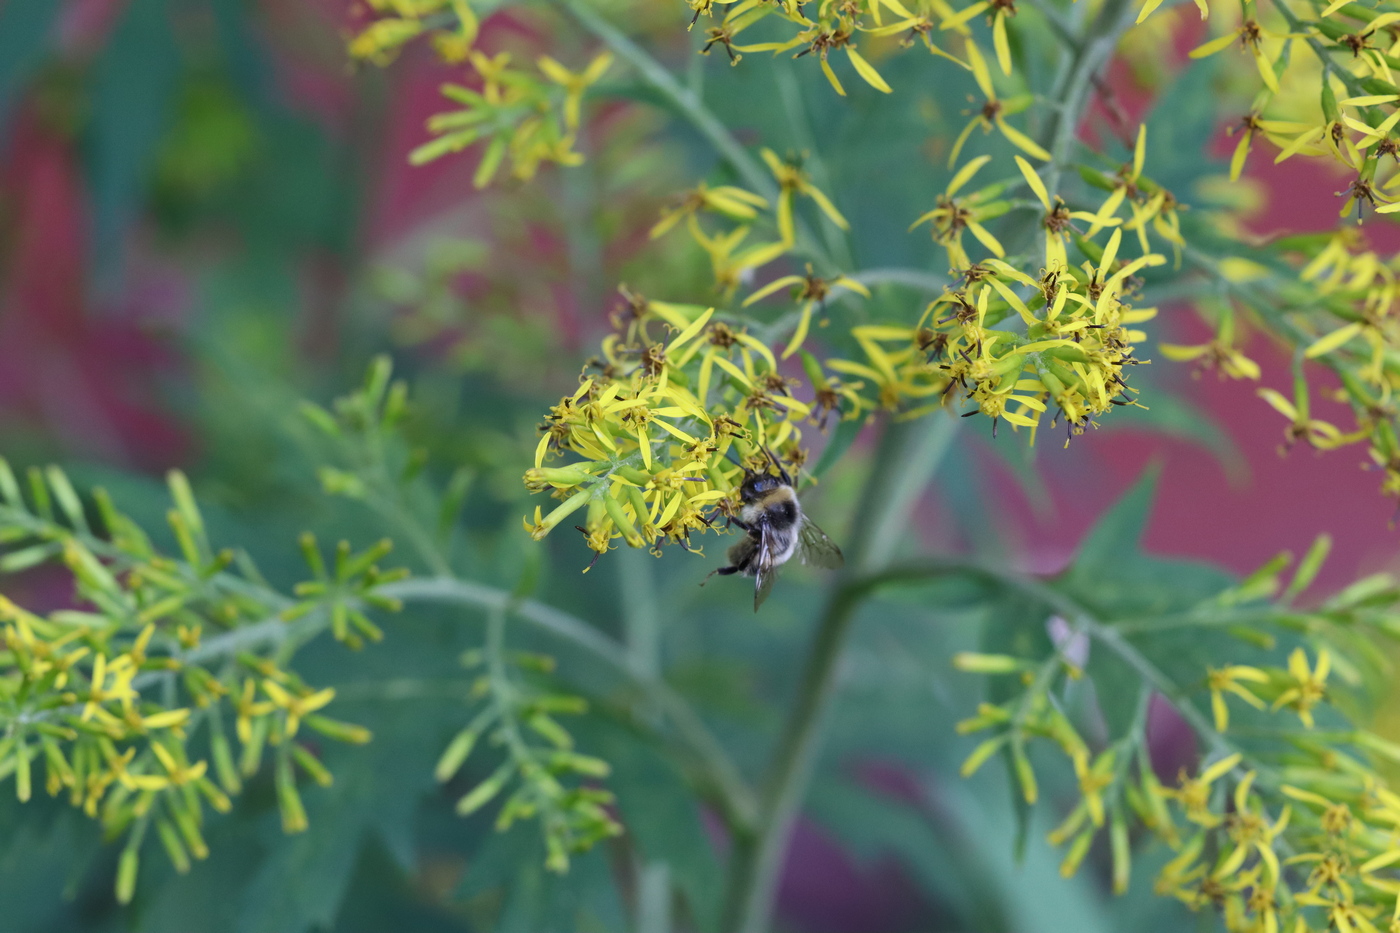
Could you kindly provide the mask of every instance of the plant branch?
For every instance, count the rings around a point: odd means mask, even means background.
[[[1087,108],[1096,77],[1116,49],[1123,32],[1131,26],[1134,18],[1133,8],[1129,0],[1107,0],[1086,37],[1078,47],[1063,92],[1048,146],[1052,159],[1047,171],[1046,186],[1049,191],[1058,192],[1060,179],[1068,160],[1070,150],[1076,140],[1080,121]]]
[[[672,723],[691,754],[694,766],[727,822],[741,833],[756,824],[756,798],[731,758],[690,705],[658,677],[641,675],[636,669],[627,649],[583,620],[542,603],[529,599],[517,601],[510,593],[489,586],[448,577],[408,579],[383,586],[377,591],[385,596],[410,601],[439,602],[470,606],[490,613],[509,607],[514,616],[580,649],[633,682]]]
[[[958,559],[932,559],[868,575],[852,583],[851,588],[869,593],[889,585],[924,582],[936,578],[951,576],[966,576],[1019,592],[1066,619],[1071,625],[1115,654],[1155,690],[1162,694],[1193,730],[1214,750],[1224,755],[1239,751],[1186,696],[1185,691],[1127,640],[1115,625],[1103,622],[1070,596],[1041,581]]]

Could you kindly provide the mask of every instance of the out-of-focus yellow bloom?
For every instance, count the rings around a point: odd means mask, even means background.
[[[1291,679],[1290,686],[1274,700],[1273,708],[1278,709],[1286,706],[1294,709],[1305,726],[1309,728],[1313,726],[1312,708],[1322,701],[1326,694],[1326,679],[1331,667],[1330,653],[1324,648],[1318,651],[1315,666],[1309,667],[1306,654],[1302,648],[1297,648],[1289,655],[1288,672]]]
[[[983,155],[969,161],[956,172],[941,195],[935,208],[920,216],[911,226],[911,230],[927,222],[931,224],[933,240],[946,248],[950,268],[958,272],[973,265],[962,244],[962,232],[967,229],[995,258],[1005,258],[1005,251],[999,240],[982,224],[1005,214],[1011,207],[1010,202],[1000,198],[1006,187],[1003,183],[994,184],[960,198],[955,196],[992,157]]]
[[[798,286],[793,295],[794,300],[802,302],[799,321],[787,346],[780,357],[786,360],[800,348],[808,333],[814,308],[819,306],[825,309],[825,300],[833,288],[844,288],[869,299],[871,293],[863,284],[843,275],[828,279],[817,277],[812,272],[812,267],[808,263],[806,276],[791,275],[778,278],[754,292],[742,303],[746,308],[785,287]]]
[[[1178,788],[1164,788],[1162,794],[1179,802],[1188,820],[1206,828],[1211,828],[1221,824],[1224,818],[1209,807],[1213,783],[1230,772],[1240,763],[1242,756],[1236,753],[1216,761],[1195,777],[1188,777],[1184,771],[1180,773]]]
[[[1300,440],[1318,449],[1331,449],[1352,441],[1364,439],[1365,433],[1345,437],[1340,430],[1330,423],[1310,417],[1306,382],[1300,378],[1296,404],[1275,390],[1264,388],[1257,390],[1258,395],[1290,422],[1285,429],[1285,440],[1283,448],[1285,452]]]
[[[810,198],[831,221],[842,230],[850,229],[848,222],[826,195],[811,183],[809,176],[802,168],[800,158],[781,159],[771,149],[763,148],[759,154],[772,172],[780,187],[777,214],[778,229],[783,243],[790,247],[796,240],[793,212],[794,195],[800,194]]]
[[[1267,683],[1269,679],[1266,673],[1256,668],[1244,665],[1230,665],[1223,668],[1207,668],[1207,684],[1210,692],[1215,728],[1222,732],[1228,730],[1229,715],[1224,693],[1231,693],[1257,709],[1265,708],[1266,703],[1241,684],[1241,681],[1257,683]]]
[[[948,162],[949,168],[956,164],[963,147],[974,128],[981,127],[986,134],[995,129],[1017,148],[1038,159],[1049,161],[1051,156],[1043,147],[1007,123],[1005,117],[1024,111],[1034,101],[1031,95],[1021,95],[1003,100],[997,97],[990,73],[974,40],[968,37],[965,46],[966,55],[977,83],[985,98],[985,102],[955,140]]]
[[[651,228],[650,237],[654,239],[663,235],[671,229],[681,220],[701,211],[711,211],[740,222],[750,222],[758,218],[758,211],[768,207],[767,199],[741,188],[723,185],[711,188],[703,182],[682,196],[677,204],[664,210],[661,219]]]
[[[408,158],[412,164],[422,164],[486,141],[486,147],[473,179],[477,188],[487,186],[508,156],[515,176],[524,180],[532,177],[544,161],[567,166],[581,164],[582,156],[573,149],[581,118],[580,111],[583,94],[603,76],[613,60],[610,53],[599,54],[582,71],[575,73],[547,55],[537,60],[535,73],[512,67],[511,53],[503,52],[491,58],[474,49],[466,56],[483,83],[481,92],[456,84],[444,84],[440,90],[446,98],[464,106],[460,109],[437,114],[429,119],[426,125],[435,138],[415,149]]]
[[[1217,337],[1207,344],[1190,346],[1167,344],[1159,344],[1159,350],[1169,359],[1184,362],[1195,361],[1200,369],[1215,369],[1220,375],[1236,379],[1259,380],[1261,373],[1258,364],[1233,345],[1234,339],[1234,314],[1228,311],[1221,316]]]

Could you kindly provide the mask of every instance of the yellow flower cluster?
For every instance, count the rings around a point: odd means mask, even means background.
[[[349,42],[350,55],[384,65],[409,41],[428,33],[439,56],[449,64],[469,64],[480,90],[453,83],[443,84],[441,94],[461,108],[436,114],[426,122],[434,138],[410,153],[410,162],[420,165],[485,141],[486,146],[473,179],[476,187],[485,187],[509,156],[513,176],[523,180],[532,178],[542,163],[551,162],[566,166],[582,164],[583,156],[573,149],[581,121],[582,97],[609,69],[613,56],[601,53],[579,72],[572,71],[549,55],[539,56],[533,69],[513,67],[509,51],[489,56],[475,48],[479,23],[467,0],[370,0],[377,18]]]
[[[665,208],[651,231],[651,238],[661,237],[684,221],[685,228],[710,259],[716,289],[728,299],[755,270],[793,251],[797,245],[796,200],[799,195],[811,201],[832,224],[845,231],[850,226],[842,214],[803,169],[801,156],[792,156],[785,160],[766,147],[760,155],[772,174],[779,190],[776,205],[763,196],[733,185],[711,187],[704,183],[676,198],[673,204]],[[810,323],[810,304],[822,302],[833,284],[868,295],[863,286],[840,277],[803,295],[809,303],[793,342],[783,356],[790,355],[800,345]],[[778,239],[743,246],[755,222],[770,230]],[[746,306],[798,280],[787,276],[748,297]],[[729,222],[726,229],[713,230],[699,219],[704,216]]]
[[[1400,443],[1397,439],[1397,416],[1391,396],[1400,385],[1400,368],[1395,361],[1395,348],[1400,345],[1400,329],[1393,311],[1400,270],[1400,257],[1387,259],[1364,247],[1362,238],[1351,228],[1332,233],[1289,237],[1273,245],[1283,260],[1298,268],[1297,279],[1251,300],[1262,312],[1278,315],[1280,329],[1298,346],[1291,397],[1270,389],[1259,389],[1259,395],[1288,421],[1284,429],[1284,450],[1301,441],[1322,451],[1362,442],[1368,443],[1371,466],[1383,472],[1382,492],[1400,499]],[[1235,348],[1235,311],[1226,305],[1219,316],[1217,339],[1201,347],[1161,347],[1166,355],[1179,359],[1196,359],[1237,377],[1259,378],[1259,367]],[[1326,394],[1351,408],[1353,424],[1347,429],[1315,415],[1312,402],[1313,391],[1303,363],[1312,359],[1334,371],[1341,385]],[[1232,275],[1246,290],[1265,278],[1267,270],[1241,261],[1241,275]]]
[[[335,691],[310,687],[279,661],[278,646],[316,618],[290,619],[330,613],[347,639],[370,624],[356,608],[386,579],[373,565],[385,548],[354,556],[342,546],[333,578],[320,571],[300,604],[227,575],[235,554],[211,550],[199,510],[183,475],[172,473],[170,483],[175,505],[168,518],[182,552],[178,560],[156,552],[145,533],[98,491],[94,497],[107,537],[93,535],[81,499],[61,471],[31,472],[27,500],[9,466],[0,459],[0,535],[9,547],[0,568],[9,572],[53,560],[61,562],[75,582],[76,607],[40,616],[0,596],[0,778],[13,777],[20,801],[31,797],[34,767],[43,765],[45,789],[100,820],[109,836],[127,836],[116,883],[119,900],[132,897],[143,842],[152,829],[179,872],[209,853],[201,831],[206,806],[226,811],[245,778],[257,772],[267,748],[277,757],[277,793],[287,832],[307,827],[294,769],[325,785],[332,779],[311,749],[296,740],[302,724],[331,739],[365,743],[366,730],[322,715]],[[238,750],[227,734],[231,719]]]
[[[479,31],[479,20],[471,4],[465,0],[366,0],[372,21],[366,25],[350,40],[348,50],[352,57],[383,65],[389,63],[408,42],[428,34],[436,51],[445,62],[458,63],[465,61],[473,48]]]
[[[665,539],[689,549],[690,533],[708,530],[714,521],[706,510],[736,508],[733,495],[742,477],[741,463],[762,467],[770,451],[800,468],[804,458],[799,422],[813,414],[813,406],[793,396],[793,381],[781,374],[772,349],[744,329],[717,318],[713,309],[671,304],[631,295],[613,319],[617,329],[603,341],[602,357],[591,362],[577,391],[552,408],[543,425],[534,466],[524,477],[532,490],[549,490],[563,502],[546,514],[538,506],[525,527],[537,540],[580,509],[588,547],[602,555],[619,536],[632,547],[657,546]],[[545,465],[558,452],[585,458],[559,468]],[[734,445],[742,459],[737,463],[726,458]]]
[[[833,53],[841,52],[863,82],[886,94],[892,89],[869,60],[858,51],[857,40],[900,36],[904,48],[920,42],[932,53],[968,67],[933,41],[936,33],[951,32],[967,36],[969,19],[988,12],[999,62],[1007,75],[1011,73],[1010,45],[1006,28],[1007,18],[1015,13],[1014,4],[1005,0],[981,0],[958,12],[942,0],[914,0],[906,5],[902,0],[822,0],[815,9],[815,18],[808,15],[807,4],[788,0],[772,3],[761,0],[686,0],[693,12],[692,27],[702,14],[713,19],[716,5],[725,8],[719,25],[706,28],[706,53],[716,44],[724,47],[732,63],[738,65],[743,53],[770,52],[777,54],[797,50],[795,57],[813,56],[834,91],[844,96],[846,91],[829,59]],[[778,40],[739,44],[740,34],[765,21],[781,23],[790,36]]]
[[[1400,594],[1393,579],[1383,575],[1358,582],[1311,612],[1252,610],[1261,646],[1273,641],[1258,624],[1263,617],[1269,630],[1309,632],[1312,646],[1293,648],[1284,667],[1235,663],[1209,669],[1195,688],[1173,686],[1158,671],[1153,687],[1169,691],[1173,703],[1211,751],[1194,775],[1183,769],[1173,786],[1164,786],[1153,767],[1145,727],[1149,691],[1144,689],[1134,723],[1097,750],[1080,734],[1053,697],[1061,680],[1083,676],[1078,664],[1061,652],[1042,659],[993,654],[960,654],[953,661],[960,670],[992,676],[1017,676],[1026,690],[1001,704],[985,704],[957,729],[963,733],[996,730],[967,757],[962,772],[970,775],[998,752],[1008,751],[1012,772],[1028,804],[1038,799],[1037,780],[1027,749],[1032,741],[1047,740],[1070,760],[1080,798],[1047,841],[1066,848],[1061,868],[1066,877],[1077,871],[1099,833],[1108,830],[1114,889],[1126,890],[1131,874],[1130,822],[1136,822],[1174,852],[1156,876],[1155,890],[1197,909],[1219,910],[1230,933],[1325,930],[1377,931],[1393,928],[1400,911],[1400,881],[1394,873],[1400,857],[1393,830],[1400,821],[1400,799],[1374,761],[1400,762],[1400,748],[1360,728],[1341,728],[1329,676],[1335,667],[1355,681],[1357,668],[1333,643],[1329,633],[1347,631],[1342,643],[1353,644],[1357,633],[1387,634]],[[1235,606],[1276,592],[1286,559],[1279,559],[1239,585],[1206,601],[1175,621],[1208,625]],[[1297,716],[1304,731],[1248,729],[1247,736],[1279,735],[1277,742],[1236,744],[1230,732],[1230,707],[1239,702],[1266,715],[1287,711]],[[1093,650],[1115,653],[1150,671],[1157,663],[1129,643],[1130,634],[1107,621],[1086,620],[1076,637],[1089,636]],[[1313,578],[1328,548],[1324,537],[1302,561],[1284,597],[1300,592]],[[1209,695],[1212,717],[1197,714],[1192,693]],[[1325,716],[1330,729],[1315,729],[1316,719]]]
[[[1400,91],[1390,67],[1397,40],[1394,28],[1400,13],[1386,8],[1337,2],[1325,6],[1281,1],[1270,6],[1272,17],[1262,14],[1253,0],[1246,0],[1236,24],[1191,52],[1192,58],[1205,58],[1236,47],[1250,58],[1263,86],[1236,126],[1241,135],[1231,162],[1231,179],[1239,178],[1254,142],[1261,137],[1277,146],[1276,163],[1298,155],[1329,160],[1355,176],[1346,190],[1341,216],[1369,205],[1382,213],[1400,209],[1392,190],[1400,181],[1393,170],[1400,143],[1392,135],[1400,114]]]
[[[482,188],[490,182],[508,155],[516,178],[529,180],[544,161],[567,166],[582,164],[583,156],[572,149],[579,131],[582,94],[606,72],[613,58],[607,52],[599,55],[582,71],[574,73],[548,55],[538,58],[536,72],[511,67],[511,54],[504,51],[491,58],[473,49],[468,58],[482,85],[480,92],[458,84],[444,84],[441,90],[445,97],[463,107],[432,116],[426,124],[435,137],[410,153],[410,162],[420,165],[486,140],[487,145],[474,176],[474,185]]]

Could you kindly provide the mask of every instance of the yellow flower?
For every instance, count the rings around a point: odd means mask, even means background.
[[[276,707],[285,711],[287,719],[285,734],[288,739],[296,734],[301,719],[331,702],[335,694],[335,689],[327,687],[319,691],[295,694],[289,692],[274,680],[266,678],[262,683],[262,689]]]
[[[1302,648],[1295,648],[1289,657],[1288,672],[1292,680],[1292,685],[1276,698],[1272,708],[1276,710],[1285,706],[1291,706],[1308,729],[1314,725],[1311,709],[1325,698],[1326,690],[1326,680],[1330,667],[1330,654],[1325,648],[1318,651],[1315,667],[1309,668],[1306,654]]]
[[[856,34],[856,22],[843,12],[834,20],[823,19],[814,22],[799,13],[789,17],[807,28],[788,41],[764,43],[743,47],[743,51],[772,51],[776,54],[805,44],[806,48],[793,57],[802,57],[808,54],[815,54],[828,81],[840,96],[847,93],[828,62],[828,56],[832,51],[843,50],[859,76],[872,87],[884,93],[892,93],[891,88],[868,61],[857,52],[853,40]],[[870,5],[877,10],[880,2],[888,5],[908,18],[910,13],[895,0],[877,0]],[[829,5],[823,3],[822,10],[824,16]]]
[[[1238,682],[1266,683],[1269,679],[1267,674],[1256,668],[1243,665],[1230,665],[1220,669],[1207,667],[1207,682],[1210,692],[1215,726],[1218,731],[1223,732],[1227,730],[1229,720],[1228,709],[1224,696],[1225,692],[1232,693],[1257,709],[1265,708],[1266,703]]]
[[[983,155],[969,161],[956,172],[940,197],[935,208],[922,215],[909,227],[910,231],[927,221],[931,224],[933,240],[947,249],[950,268],[958,272],[973,265],[962,245],[962,233],[965,228],[997,259],[1004,258],[1005,252],[1001,243],[982,224],[1003,215],[1011,208],[1010,202],[999,198],[1005,189],[1005,184],[994,184],[959,199],[955,196],[979,170],[991,160],[991,156]]]
[[[692,190],[686,193],[675,207],[665,209],[660,219],[650,232],[650,237],[654,239],[664,235],[682,219],[701,210],[713,211],[735,220],[747,222],[756,219],[758,209],[766,209],[769,205],[765,198],[734,186],[719,186],[712,188],[701,182]]]
[[[1045,267],[1048,271],[1068,269],[1066,245],[1070,238],[1071,223],[1074,219],[1101,224],[1105,222],[1098,214],[1081,211],[1070,211],[1058,196],[1053,203],[1043,182],[1035,171],[1025,159],[1017,155],[1015,161],[1025,180],[1046,211],[1042,224],[1046,232]]]
[[[955,164],[962,149],[973,129],[980,126],[987,134],[995,128],[1012,144],[1033,157],[1046,161],[1051,159],[1050,154],[1042,147],[1006,122],[1005,117],[1024,111],[1033,101],[1032,95],[1022,95],[1004,100],[998,98],[988,69],[975,42],[969,37],[965,45],[967,57],[977,83],[985,98],[984,104],[960,133],[953,146],[948,163],[950,168]]]
[[[1262,48],[1264,37],[1274,35],[1267,31],[1254,19],[1246,19],[1240,27],[1192,50],[1189,55],[1193,60],[1213,55],[1221,51],[1237,40],[1242,48],[1248,50],[1254,59],[1264,84],[1276,94],[1280,89],[1273,65],[1265,54]]]
[[[838,227],[843,230],[849,229],[849,224],[824,193],[811,183],[809,176],[802,169],[800,159],[781,160],[771,149],[763,148],[759,154],[772,172],[780,187],[777,218],[779,232],[783,243],[790,247],[795,241],[795,230],[793,218],[793,194],[801,194],[813,200],[825,215]]]
[[[128,656],[122,655],[109,664],[107,657],[99,653],[94,660],[87,700],[80,718],[85,721],[102,711],[101,704],[115,700],[128,703],[137,695],[131,683],[137,671]]]
[[[248,678],[244,683],[241,695],[236,705],[236,731],[240,742],[246,745],[253,741],[252,723],[254,719],[272,712],[275,708],[273,704],[265,701],[255,702],[256,682]]]
[[[566,127],[572,132],[577,130],[580,124],[580,110],[582,97],[587,88],[598,81],[612,64],[612,55],[607,51],[595,57],[585,69],[576,73],[570,71],[550,56],[541,56],[537,61],[537,65],[541,72],[552,81],[565,89],[566,93],[564,109]]]
[[[999,64],[1004,74],[1008,76],[1012,75],[1012,64],[1007,29],[1007,22],[1016,12],[1013,0],[979,0],[951,17],[944,19],[940,26],[940,30],[949,30],[961,27],[975,16],[988,10],[992,10],[991,21],[993,44]]]
[[[808,333],[814,307],[820,306],[825,312],[825,301],[831,290],[836,287],[848,289],[868,299],[871,293],[863,284],[843,275],[830,279],[823,279],[814,275],[809,262],[806,276],[790,275],[778,278],[754,292],[742,304],[747,307],[783,288],[796,285],[802,287],[794,292],[794,299],[803,303],[798,323],[788,345],[782,353],[781,358],[786,359],[800,348]]]
[[[1169,359],[1181,362],[1194,361],[1198,362],[1198,369],[1214,369],[1222,375],[1237,379],[1259,380],[1261,373],[1259,365],[1248,357],[1234,346],[1234,314],[1227,307],[1221,317],[1216,338],[1208,344],[1191,346],[1164,344],[1159,345],[1160,352]]]
[[[727,233],[720,233],[710,236],[705,233],[693,213],[686,218],[687,227],[692,237],[709,256],[717,289],[728,298],[735,292],[749,271],[773,261],[788,251],[793,245],[792,241],[758,244],[738,252],[740,246],[751,229],[746,225],[735,228]]]
[[[1285,805],[1278,819],[1271,824],[1261,806],[1250,807],[1251,802],[1258,803],[1257,797],[1251,799],[1250,790],[1257,775],[1251,770],[1242,777],[1234,792],[1234,809],[1225,822],[1227,835],[1236,847],[1219,862],[1212,875],[1220,880],[1238,873],[1251,851],[1257,854],[1263,867],[1261,882],[1271,889],[1280,881],[1280,864],[1274,848],[1275,842],[1288,826],[1290,815],[1289,807]]]
[[[1162,795],[1177,800],[1183,809],[1188,820],[1204,827],[1211,828],[1221,824],[1222,817],[1210,809],[1209,805],[1213,783],[1231,771],[1240,763],[1242,756],[1236,753],[1214,762],[1196,777],[1188,777],[1184,770],[1180,773],[1178,788],[1163,788]]]
[[[1266,388],[1257,389],[1257,394],[1276,410],[1291,421],[1285,429],[1284,451],[1291,449],[1294,443],[1301,440],[1318,449],[1331,449],[1348,442],[1339,429],[1327,422],[1309,417],[1309,404],[1306,382],[1300,378],[1297,382],[1298,395],[1296,404],[1274,390]],[[1365,435],[1348,436],[1356,440],[1362,439]]]
[[[1088,752],[1081,747],[1075,748],[1071,756],[1082,799],[1062,824],[1047,836],[1049,843],[1057,846],[1079,831],[1086,817],[1094,827],[1101,827],[1105,821],[1105,810],[1102,791],[1114,784],[1117,755],[1115,749],[1110,748],[1101,753],[1090,766]]]
[[[156,742],[151,745],[152,750],[166,772],[168,783],[178,786],[195,781],[203,777],[207,769],[207,762],[201,760],[192,766],[177,760],[175,756],[160,743]]]

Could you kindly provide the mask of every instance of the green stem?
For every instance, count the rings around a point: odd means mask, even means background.
[[[728,891],[722,929],[739,933],[766,933],[775,903],[776,891],[791,830],[808,787],[820,745],[821,728],[835,692],[837,664],[858,607],[868,590],[857,583],[865,575],[885,562],[903,536],[915,500],[949,448],[958,423],[953,418],[935,417],[919,422],[890,422],[881,438],[858,511],[847,554],[847,569],[835,582],[810,647],[798,691],[765,782],[758,833],[753,838],[736,837],[730,862]]]
[[[618,554],[623,625],[629,664],[635,676],[653,680],[661,675],[661,648],[660,615],[652,564],[655,559],[645,550],[627,548]]]
[[[712,798],[722,817],[738,832],[745,832],[756,823],[757,806],[754,794],[726,751],[689,704],[658,677],[639,677],[626,648],[581,619],[534,600],[515,601],[510,593],[480,584],[448,577],[403,580],[380,588],[381,595],[406,601],[440,602],[468,606],[491,613],[510,605],[514,616],[577,647],[635,683],[658,711],[671,721],[688,752],[689,762],[702,791]]]
[[[702,134],[753,191],[766,197],[771,201],[777,199],[778,191],[776,182],[692,91],[680,83],[672,73],[623,33],[605,20],[583,0],[556,0],[560,5],[586,29],[598,37],[618,56],[630,64],[647,84],[655,90]]]
[[[645,550],[625,548],[618,554],[620,595],[627,653],[634,678],[653,680],[661,677],[661,622],[653,568],[654,558]],[[672,887],[669,864],[659,859],[648,860],[646,854],[634,845],[631,854],[631,865],[635,886],[634,933],[672,933],[671,912]],[[661,712],[650,704],[639,704],[638,718],[650,724],[661,718]]]
[[[1114,52],[1122,35],[1132,24],[1134,14],[1130,0],[1107,0],[1089,33],[1074,53],[1074,59],[1060,101],[1048,147],[1052,157],[1045,181],[1047,190],[1053,193],[1058,191],[1063,170],[1068,162],[1071,149],[1077,137],[1079,123],[1088,104],[1095,77]]]
[[[895,267],[880,267],[851,274],[846,277],[865,285],[897,284],[940,294],[949,283],[948,277],[921,270]]]

